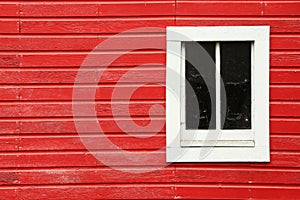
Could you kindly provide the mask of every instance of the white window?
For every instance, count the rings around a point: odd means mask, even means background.
[[[269,26],[227,26],[225,27],[167,27],[167,73],[166,120],[167,142],[167,162],[269,162],[269,151],[269,31]]]

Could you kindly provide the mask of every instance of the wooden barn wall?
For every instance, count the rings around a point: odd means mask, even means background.
[[[196,1],[174,0],[151,0],[61,1],[0,1],[0,163],[0,199],[66,199],[177,199],[221,198],[258,199],[300,199],[300,1],[291,1],[277,0],[269,1],[243,0]],[[100,42],[119,32],[138,27],[165,27],[172,25],[188,25],[203,26],[226,25],[271,25],[270,76],[270,105],[271,163],[195,163],[173,164],[159,170],[144,174],[138,173],[127,173],[121,170],[116,170],[106,166],[92,156],[81,142],[77,134],[72,114],[72,89],[77,72],[86,55]],[[116,126],[114,120],[127,120],[112,114],[109,100],[116,83],[124,73],[133,67],[145,63],[165,63],[165,50],[156,50],[146,49],[124,55],[114,63],[102,80],[104,84],[96,95],[96,111],[98,116],[105,119],[102,124],[108,138],[125,150],[139,152],[149,152],[165,147],[165,128],[151,139],[138,139],[127,136]],[[131,98],[131,114],[137,124],[145,124],[149,123],[148,110],[154,104],[165,105],[165,66],[145,66],[137,72],[137,80],[123,80],[122,87],[135,87],[134,81],[142,82],[148,76],[156,76],[160,84],[148,84],[137,91]],[[142,32],[129,34],[128,37],[155,38],[161,41],[161,48],[165,49],[165,31],[160,32]],[[121,159],[118,164],[121,168],[135,172],[151,167],[143,162],[136,166],[124,165]],[[165,121],[165,112],[160,112],[155,115],[156,120]],[[154,160],[152,165],[164,164],[164,159]],[[94,133],[86,134],[93,142]],[[104,148],[102,152],[109,154],[110,150]],[[122,109],[122,98],[117,106]]]

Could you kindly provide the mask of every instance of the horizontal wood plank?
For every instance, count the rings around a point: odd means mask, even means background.
[[[0,19],[0,29],[2,34],[13,33],[19,33],[19,21],[16,19]]]
[[[20,132],[20,124],[18,120],[7,121],[5,120],[0,120],[0,134],[7,135],[13,135],[11,136],[15,135],[15,136],[19,134]]]
[[[130,53],[126,51],[121,52],[116,52],[100,54],[102,53],[91,53],[93,54],[85,53],[57,53],[35,54],[22,54],[21,53],[22,57],[20,61],[22,67],[79,67],[84,65],[84,61],[88,55],[92,55],[88,61],[89,62],[89,66],[94,67],[99,67],[104,66],[109,64],[102,62],[104,56],[106,60],[111,60],[112,63],[108,66],[135,66],[156,63],[163,65],[166,59],[164,51],[159,51],[137,52],[132,52]]]
[[[23,2],[21,3],[20,4],[20,12],[21,10],[20,16],[23,17],[72,17],[70,16],[76,17],[74,16],[81,17],[85,17],[98,16],[98,4],[96,3],[85,3],[69,2],[71,3],[65,2]]]
[[[94,146],[98,146],[98,150],[102,149],[103,150],[107,149],[104,139],[108,139],[116,146],[121,149],[132,150],[155,150],[165,148],[165,134],[161,133],[154,136],[142,134],[136,134],[136,137],[128,135],[125,133],[121,134],[117,134],[105,135],[97,134],[99,135],[81,136],[77,135],[69,136],[56,136],[58,137],[50,136],[39,136],[41,137],[33,136],[27,136],[29,137],[21,136],[20,140],[12,139],[6,139],[0,140],[0,142],[3,141],[0,145],[2,144],[0,151],[10,150],[10,151],[19,149],[23,151],[61,151],[65,151],[78,150],[85,151],[86,149],[81,139],[82,136],[85,142]],[[9,145],[4,142],[11,141]],[[19,148],[16,148],[12,145],[15,145]],[[145,138],[138,138],[142,136]],[[103,143],[100,142],[103,141]]]
[[[293,83],[291,84],[299,83],[300,79],[300,70],[298,69],[272,69],[270,73],[270,82],[273,83]]]
[[[229,199],[245,199],[249,198],[260,199],[295,199],[300,195],[300,191],[298,187],[266,186],[243,186],[239,185],[235,186],[229,186],[223,185],[225,186],[215,185],[211,186],[207,185],[202,185],[196,186],[190,185],[186,186],[184,185],[180,186],[180,185],[176,187],[177,189],[177,196],[181,198],[190,199],[207,199],[211,198],[220,199],[224,198]]]
[[[19,88],[14,86],[10,87],[4,86],[5,87],[0,87],[0,94],[1,98],[0,101],[13,101],[18,99],[20,90],[19,89]]]
[[[67,100],[68,101],[72,100],[73,90],[73,86],[40,86],[41,87],[31,86],[26,87],[22,86],[19,90],[15,88],[0,88],[0,93],[3,100],[12,100],[16,99],[16,93],[19,93],[22,100],[27,101],[41,101],[50,100],[59,101],[63,101]],[[127,91],[131,91],[135,90],[135,91],[130,98],[132,100],[151,100],[149,99],[158,100],[165,100],[165,85],[147,85],[142,85],[144,86],[136,85],[112,86],[106,85],[102,85],[96,89],[95,100],[111,100],[114,90],[122,91],[126,92]],[[77,88],[84,88],[87,90],[91,90],[96,88],[90,86],[86,86]],[[125,97],[118,99],[126,99]],[[82,99],[84,100],[84,96]]]
[[[151,102],[132,102],[131,103],[129,99],[128,102],[117,102],[113,103],[107,102],[100,102],[94,103],[80,102],[79,106],[83,108],[87,108],[90,106],[95,107],[94,113],[98,116],[105,117],[111,116],[118,117],[145,116],[148,117],[151,108],[155,106],[160,106],[151,110],[151,116],[158,116],[165,117],[165,101]],[[0,110],[3,110],[0,114],[0,118],[15,117],[53,117],[73,117],[73,103],[39,103],[21,104],[21,105],[14,103],[12,104],[6,103],[4,104],[0,104]],[[91,112],[84,109],[82,109],[82,112],[77,114],[78,117],[86,117],[91,116]]]
[[[262,184],[273,183],[284,184],[288,182],[296,185],[300,175],[298,170],[281,170],[275,169],[271,170],[265,169],[258,169],[252,168],[251,170],[238,168],[236,169],[212,168],[208,167],[209,168],[177,168],[175,174],[170,166],[164,169],[160,169],[147,173],[137,173],[144,169],[133,168],[123,169],[127,172],[117,171],[112,169],[102,168],[63,169],[30,170],[17,170],[19,182],[20,185],[33,184],[39,185],[44,184],[76,184],[99,183],[136,183],[143,182],[147,183],[156,182],[174,182],[181,183],[179,182],[192,183],[196,182],[199,183],[245,183]],[[9,172],[14,176],[17,172]],[[276,176],[280,174],[282,176]]]
[[[66,152],[54,153],[50,152],[30,153],[20,153],[0,154],[0,157],[3,162],[0,162],[0,168],[13,168],[18,167],[22,168],[55,167],[89,167],[104,166],[109,165],[109,167],[116,167],[120,166],[125,167],[125,166],[130,167],[153,167],[162,168],[166,166],[165,159],[165,152],[155,152],[157,151],[150,152],[140,151],[132,153],[122,150],[116,150],[108,152],[107,151],[101,152],[94,152],[94,156],[90,151],[76,152]]]
[[[16,136],[8,136],[4,137],[0,137],[0,151],[17,151],[19,150],[19,146],[20,138]],[[1,185],[1,181],[0,179],[0,183]],[[1,179],[1,174],[0,177]]]
[[[0,37],[0,43],[7,46],[3,46],[9,50],[19,48],[19,50],[30,51],[76,51],[74,52],[83,51],[92,51],[98,45],[108,40],[115,45],[106,45],[104,49],[100,45],[97,51],[106,50],[125,50],[130,48],[130,44],[133,43],[137,45],[139,44],[142,46],[151,46],[156,45],[156,47],[161,49],[165,49],[166,45],[165,43],[166,39],[164,34],[147,34],[119,35],[108,35],[108,36],[96,34],[91,36],[87,35],[81,36],[80,35],[76,36],[66,35],[68,36],[23,36],[17,39],[14,37]]]
[[[300,11],[300,3],[293,1],[281,1],[275,2],[273,1],[269,2],[267,1],[262,3],[258,1],[195,1],[177,0],[177,15],[183,15],[214,16],[234,16],[238,17],[243,16],[299,16],[300,14],[299,9]]]
[[[56,199],[67,200],[89,199],[95,200],[98,199],[174,199],[174,188],[171,184],[170,186],[166,185],[149,186],[145,185],[135,185],[137,186],[129,185],[128,186],[122,185],[99,185],[91,186],[76,186],[54,187],[25,187],[18,189],[18,193],[22,198],[19,199],[34,199],[34,198],[42,200],[52,200]]]
[[[280,1],[276,2],[264,2],[263,14],[269,16],[299,16],[300,14],[300,2],[294,1]]]
[[[63,133],[77,133],[75,126],[74,120],[67,119],[63,120],[59,119],[46,119],[42,120],[32,119],[27,120],[23,120],[19,123],[12,124],[10,121],[11,125],[8,129],[3,129],[4,133],[8,132],[12,129],[18,129],[19,127],[21,133],[24,134],[29,133],[27,134],[50,133],[58,134]],[[108,119],[102,118],[104,119],[98,119],[100,125],[103,132],[108,133],[123,133],[123,131],[137,133],[141,133],[141,128],[138,127],[148,126],[151,120],[150,118],[147,118],[119,119],[115,118],[115,119],[108,118]],[[155,124],[154,125],[143,129],[143,133],[157,133],[165,131],[164,122],[165,120],[153,118],[151,122]],[[79,119],[75,121],[79,126],[83,126],[87,127],[84,133],[97,133],[101,132],[98,127],[95,127],[93,121],[90,119]],[[125,131],[118,126],[118,123],[125,124],[129,124]],[[135,122],[138,126],[131,127],[131,122]],[[3,122],[4,125],[8,122]]]
[[[292,102],[272,102],[270,108],[270,116],[285,117],[300,117],[300,103],[296,102],[290,103]]]
[[[114,3],[109,2],[105,3],[100,3],[99,8],[99,16],[124,16],[122,17],[131,16],[171,16],[175,15],[176,11],[175,10],[175,2],[173,1],[165,1],[161,0],[163,1],[156,1],[158,2],[152,1],[142,1],[137,3],[133,2],[129,3],[118,2]]]
[[[262,11],[262,4],[259,2],[233,2],[211,1],[179,1],[181,0],[177,1],[176,15],[178,16],[183,15],[196,15],[200,16],[213,15],[232,15],[240,16],[243,15],[250,15],[254,16],[261,15]]]
[[[6,51],[21,50],[20,48],[20,44],[19,40],[20,42],[19,36],[12,36],[2,35],[4,36],[0,36],[0,45],[1,49],[0,50],[2,51]]]
[[[271,66],[290,67],[299,67],[300,65],[300,57],[299,59],[300,54],[297,52],[298,53],[291,52],[283,53],[279,52],[281,53],[275,52],[277,53],[271,53],[270,56],[270,64]]]
[[[294,85],[271,85],[270,88],[270,99],[273,100],[291,100],[289,101],[296,100],[300,100],[300,86]]]
[[[6,53],[1,55],[0,56],[0,67],[5,67],[3,68],[12,67],[19,67],[20,65],[20,56],[17,54]],[[1,72],[5,71],[2,68]]]
[[[250,18],[242,17],[238,18],[230,17],[225,18],[211,17],[184,17],[178,16],[176,20],[176,25],[179,26],[252,26],[267,25],[271,27],[271,33],[299,33],[300,31],[300,26],[299,19],[295,18],[290,19],[282,18],[284,19],[262,18]]]
[[[0,11],[1,9],[0,16],[3,17],[18,17],[19,15],[19,5],[15,3],[11,2],[1,2],[0,5]]]
[[[270,41],[270,49],[272,50],[274,49],[279,50],[283,49],[284,50],[299,50],[300,48],[300,36],[294,35],[296,36],[285,35],[273,36],[271,34]]]
[[[178,166],[176,168],[176,182],[181,183],[181,182],[188,183],[221,183],[219,184],[226,183],[261,184],[270,184],[274,183],[279,184],[283,184],[288,183],[293,184],[297,184],[300,174],[298,170],[266,169],[244,168],[237,168],[231,169],[225,168],[219,168],[199,167],[195,166],[194,168],[186,168]]]
[[[279,118],[277,119],[271,119],[270,122],[270,132],[273,133],[288,133],[299,134],[300,132],[300,120],[298,119],[289,119]]]
[[[84,20],[68,20],[64,19],[56,20],[39,20],[41,19],[33,20],[21,20],[20,28],[22,33],[33,33],[37,34],[46,33],[46,34],[61,33],[117,33],[128,30],[138,28],[152,27],[156,27],[165,28],[165,26],[169,26],[174,25],[174,19],[170,17],[166,17],[164,18],[142,18],[138,19],[134,18],[130,18],[126,19],[122,18],[91,20],[86,19]],[[138,32],[148,32],[149,30],[145,29]]]
[[[92,84],[94,85],[111,83],[116,83],[123,84],[121,83],[144,84],[162,84],[165,80],[165,72],[160,66],[154,67],[144,68],[145,70],[136,69],[132,68],[118,69],[99,70],[92,69],[83,71],[79,74],[77,69],[53,70],[33,70],[16,71],[4,70],[0,72],[3,78],[0,82],[0,84],[74,84],[77,77],[78,78],[76,82],[79,86],[78,87],[79,89],[81,84]],[[97,71],[103,75],[96,76]],[[157,76],[155,78],[149,77],[149,75]],[[129,88],[122,88],[123,92],[124,91]],[[47,79],[44,78],[47,77]],[[92,87],[89,88],[92,89]]]
[[[29,3],[21,3],[20,8],[22,17],[94,17],[99,16],[103,17],[112,16],[153,16],[157,15],[160,16],[175,15],[175,3],[171,1],[164,1],[128,2],[105,2],[101,2],[89,2],[85,3],[73,2],[67,2]]]
[[[18,176],[19,184],[22,185],[35,184],[33,185],[56,184],[60,185],[63,184],[94,184],[101,183],[99,184],[108,183],[114,184],[123,183],[165,183],[174,182],[174,176],[173,167],[169,167],[164,169],[157,169],[149,167],[149,168],[133,168],[123,168],[124,171],[120,170],[120,171],[109,168],[92,168],[70,169],[57,169],[35,170],[18,170]],[[151,170],[152,169],[153,171],[144,173],[144,170]]]
[[[300,137],[298,136],[293,135],[293,136],[274,135],[273,135],[272,134],[270,138],[271,142],[270,143],[272,151],[273,150],[285,150],[290,151],[288,150],[297,151],[300,149]]]

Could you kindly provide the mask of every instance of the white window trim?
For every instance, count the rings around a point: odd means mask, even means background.
[[[167,71],[166,112],[167,152],[167,162],[269,162],[270,158],[269,145],[269,34],[270,30],[269,26],[227,26],[221,27],[167,27]],[[181,107],[182,97],[184,97],[181,87],[183,87],[181,79],[185,62],[183,62],[184,53],[182,46],[184,41],[213,41],[217,42],[224,41],[253,41],[251,79],[252,97],[252,130],[248,131],[244,130],[227,130],[220,133],[209,131],[195,131],[191,134],[181,128],[183,123],[181,120],[183,114]],[[212,136],[213,140],[210,139],[212,134],[219,134],[219,138]]]

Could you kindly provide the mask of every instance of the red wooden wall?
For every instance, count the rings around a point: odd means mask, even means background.
[[[300,1],[286,1],[282,0],[266,1],[248,1],[222,0],[216,1],[152,0],[60,1],[28,1],[0,1],[0,8],[0,162],[0,199],[145,199],[192,199],[207,198],[272,199],[300,199]],[[270,82],[271,163],[202,164],[198,163],[172,164],[162,169],[144,174],[119,171],[106,166],[96,159],[87,151],[77,135],[72,114],[72,89],[76,74],[84,58],[98,43],[115,34],[132,28],[143,27],[159,27],[164,28],[169,25],[195,25],[200,26],[223,25],[271,25]],[[165,50],[144,50],[125,55],[115,62],[103,80],[104,85],[96,95],[98,117],[105,119],[102,124],[108,138],[123,149],[138,152],[150,152],[165,146],[165,129],[150,139],[138,139],[127,136],[115,125],[114,119],[122,116],[112,116],[109,100],[115,84],[126,71],[139,64],[165,62]],[[136,91],[131,100],[131,114],[136,122],[144,125],[149,122],[148,109],[152,104],[165,104],[165,87],[154,84],[149,84]],[[145,67],[144,71],[139,69],[137,76],[141,83],[146,76],[157,76],[158,82],[165,83],[164,72],[166,67],[158,66]],[[155,33],[135,33],[127,37],[155,38],[161,41],[161,47],[165,49],[165,31]],[[141,162],[139,166],[128,166],[120,160],[117,164],[122,168],[136,172],[151,167]],[[156,113],[155,119],[165,121],[165,113]],[[162,159],[153,161],[152,167],[166,162]],[[123,87],[134,87],[135,83],[124,81]],[[86,135],[93,141],[94,132]],[[148,133],[135,133],[147,136]],[[106,154],[109,150],[101,149]]]

